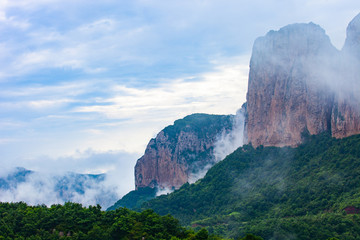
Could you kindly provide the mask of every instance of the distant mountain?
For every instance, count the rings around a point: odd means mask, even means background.
[[[327,239],[331,237],[336,237],[340,239],[360,239],[360,203],[359,199],[360,185],[360,135],[339,139],[332,138],[328,132],[320,135],[308,137],[304,144],[296,148],[286,147],[259,147],[255,149],[250,145],[245,145],[211,168],[204,178],[193,184],[186,184],[178,190],[168,195],[160,196],[143,204],[144,209],[150,208],[161,214],[171,214],[180,220],[183,224],[195,227],[206,227],[210,233],[215,233],[230,237],[238,237],[249,232],[267,239]]]
[[[22,183],[26,181],[26,177],[31,174],[33,173],[33,172],[24,168],[18,167],[17,167],[5,177],[0,177],[0,189],[11,189],[16,188],[19,183]]]
[[[111,204],[117,200],[117,195],[112,188],[107,188],[103,186],[106,176],[105,174],[81,174],[69,172],[68,173],[53,175],[36,172],[19,167],[8,173],[7,175],[0,178],[0,201],[4,201],[3,197],[11,196],[11,199],[29,202],[33,204],[48,203],[47,201],[51,199],[50,203],[62,203],[71,201],[76,202],[80,202],[86,205],[94,205],[98,204],[106,208]],[[23,199],[17,199],[17,195],[23,195]],[[24,195],[23,190],[30,192]],[[45,199],[39,199],[42,201],[38,203],[39,197]]]

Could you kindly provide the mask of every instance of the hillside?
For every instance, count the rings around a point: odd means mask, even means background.
[[[180,220],[184,225],[207,227],[209,231],[229,237],[235,237],[248,232],[259,235],[265,239],[326,239],[332,237],[337,237],[341,239],[360,239],[360,233],[360,201],[360,135],[339,139],[332,138],[328,132],[317,136],[305,137],[305,143],[296,148],[284,147],[259,147],[255,149],[250,145],[246,145],[240,148],[210,169],[204,178],[193,184],[186,184],[178,190],[171,194],[162,196],[143,204],[143,208],[150,208],[161,214],[171,214]]]

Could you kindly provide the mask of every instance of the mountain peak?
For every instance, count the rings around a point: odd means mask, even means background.
[[[268,146],[284,146],[289,145],[294,146],[302,142],[303,133],[318,134],[330,128],[330,121],[332,98],[325,87],[314,87],[322,84],[318,79],[322,71],[333,57],[338,52],[331,43],[329,38],[321,27],[313,23],[304,23],[287,25],[278,31],[271,31],[263,37],[258,38],[254,44],[250,67],[247,101],[248,118],[247,125],[248,141],[255,146],[263,145]]]
[[[288,60],[293,58],[311,54],[317,54],[324,51],[335,50],[335,49],[331,44],[329,37],[325,34],[325,30],[319,26],[311,22],[307,24],[303,23],[299,23],[288,25],[276,31],[273,30],[268,32],[265,36],[259,38],[254,42],[252,62],[254,65],[254,59],[258,59],[259,54],[263,59],[263,56],[268,57],[268,60],[278,61],[286,63]],[[281,58],[272,58],[269,56],[277,56]]]
[[[354,17],[352,21],[348,24],[347,30],[347,34],[345,42],[343,49],[346,53],[350,54],[360,59],[360,13],[355,17]]]

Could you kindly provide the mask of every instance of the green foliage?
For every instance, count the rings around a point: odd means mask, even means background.
[[[141,206],[141,204],[151,199],[155,198],[156,194],[156,188],[153,188],[147,187],[145,188],[140,188],[137,190],[130,191],[129,193],[124,196],[112,206],[107,209],[108,210],[114,210],[120,207],[125,207],[129,209],[139,209]]]
[[[198,113],[194,114],[184,117],[186,118],[180,119],[175,121],[174,124],[167,127],[164,130],[165,135],[172,139],[176,139],[178,134],[182,131],[188,132],[192,131],[197,133],[200,138],[213,137],[218,134],[218,130],[223,127],[231,129],[232,125],[232,119],[231,115],[216,115],[202,114]]]
[[[101,211],[100,206],[91,206],[87,208],[78,203],[66,203],[63,205],[53,205],[49,208],[45,206],[30,206],[21,202],[19,203],[0,203],[0,239],[27,239],[31,240],[44,239],[75,239],[79,240],[118,239],[145,239],[149,240],[174,239],[203,239],[207,240],[216,239],[221,239],[214,236],[209,236],[207,231],[203,229],[198,232],[184,228],[179,223],[179,221],[169,215],[161,216],[150,210],[146,210],[142,212],[137,212],[122,208],[107,212]]]
[[[183,224],[197,228],[204,227],[211,233],[219,234],[228,237],[237,238],[251,232],[265,239],[327,239],[333,237],[341,239],[360,239],[360,223],[358,215],[347,215],[344,210],[349,206],[360,212],[360,135],[339,139],[331,138],[327,132],[317,136],[308,136],[304,134],[305,143],[296,148],[259,147],[255,149],[250,145],[243,146],[210,169],[204,178],[195,184],[186,184],[174,193],[151,200],[143,204],[142,208],[151,208],[160,214],[171,214],[180,220]]]
[[[191,133],[199,139],[208,139],[211,143],[211,139],[213,142],[223,130],[228,131],[232,130],[233,124],[233,116],[229,115],[220,115],[198,114],[200,113],[187,116],[185,118],[175,121],[174,124],[167,127],[163,130],[164,134],[167,138],[167,142],[169,143],[169,148],[173,151],[175,151],[176,147],[180,143],[178,143],[183,133]],[[197,161],[196,169],[199,168],[203,167],[208,164],[211,159],[213,159],[212,146],[200,152],[193,149],[182,150],[178,158],[185,162],[192,168],[192,163]],[[195,169],[190,169],[190,171],[195,170]]]
[[[237,239],[240,240],[263,240],[263,238],[256,236],[252,234],[247,234],[245,237]]]

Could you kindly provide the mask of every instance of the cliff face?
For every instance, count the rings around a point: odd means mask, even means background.
[[[354,92],[354,86],[358,86],[360,64],[354,58],[360,57],[360,44],[360,21],[358,16],[349,24],[346,44],[341,52],[334,48],[324,30],[313,23],[305,24],[295,24],[287,26],[277,31],[271,31],[265,36],[257,39],[254,44],[250,67],[247,101],[247,129],[248,139],[255,147],[260,145],[269,146],[294,146],[302,142],[303,134],[316,134],[326,131],[331,131],[334,137],[343,137],[355,134],[360,132],[358,104],[356,100],[359,91]]]
[[[144,154],[137,162],[135,168],[135,181],[136,189],[145,187],[174,188],[178,188],[189,180],[190,177],[197,174],[209,164],[213,164],[215,160],[213,153],[215,143],[219,135],[223,132],[229,132],[232,128],[233,117],[229,116],[198,114],[193,114],[182,119],[175,121],[174,125],[168,127],[163,130],[153,139],[149,143]]]
[[[359,133],[360,133],[360,13],[351,21],[347,28],[347,37],[341,53],[341,74],[337,88],[333,110],[332,119],[332,136],[339,138],[350,136]]]
[[[337,52],[330,42],[323,29],[311,22],[310,24],[296,24],[285,27],[276,32],[270,32],[264,37],[257,39],[253,48],[253,54],[251,59],[247,99],[248,107],[248,140],[255,146],[261,145],[270,146],[296,145],[301,142],[303,133],[317,134],[330,128],[329,119],[331,115],[332,95],[328,93],[326,88],[316,81],[317,74],[315,66],[319,65],[323,66],[327,64],[321,59],[329,59]]]

